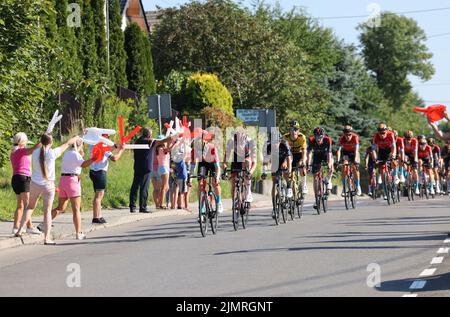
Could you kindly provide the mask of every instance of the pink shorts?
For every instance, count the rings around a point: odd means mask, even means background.
[[[62,198],[69,198],[80,197],[81,195],[81,188],[80,177],[78,176],[61,176],[58,187],[59,191],[59,197]]]

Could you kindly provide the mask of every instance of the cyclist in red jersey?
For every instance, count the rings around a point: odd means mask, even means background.
[[[373,138],[373,142],[375,150],[372,152],[375,162],[380,162],[384,163],[387,161],[391,161],[391,168],[393,168],[395,173],[395,165],[394,160],[396,156],[396,144],[395,140],[394,135],[390,130],[389,132],[385,123],[381,123],[378,125],[377,132]],[[382,166],[383,165],[379,164],[379,176],[378,183],[381,183],[381,177],[385,178],[382,172]],[[399,182],[398,175],[394,174],[394,181],[397,185]]]
[[[404,183],[405,182],[404,171],[403,163],[404,157],[404,140],[403,138],[398,136],[398,132],[397,130],[393,130],[394,136],[396,140],[397,154],[397,165],[400,183]]]
[[[417,140],[414,136],[413,131],[409,130],[404,133],[404,163],[408,162],[411,164],[411,168],[413,176],[413,179],[415,183],[415,194],[418,195],[420,194],[419,188],[418,173],[417,169],[418,167],[418,158],[417,154],[418,150],[418,144]]]
[[[419,145],[418,149],[419,169],[423,174],[424,172],[423,168],[426,167],[430,168],[429,169],[429,175],[430,179],[429,190],[430,194],[433,195],[435,194],[434,187],[434,173],[431,172],[433,165],[433,154],[432,149],[427,143],[425,136],[421,135],[418,138]]]
[[[339,146],[337,152],[337,163],[340,163],[341,158],[342,158],[352,164],[352,172],[355,177],[355,183],[357,187],[357,195],[359,196],[363,193],[361,192],[360,179],[359,167],[360,161],[360,155],[359,151],[360,145],[359,138],[357,134],[353,132],[353,129],[351,125],[346,125],[343,130],[343,134],[339,140]],[[342,196],[344,195],[345,178],[344,171],[343,167],[341,172],[343,189]]]
[[[428,145],[432,148],[433,158],[433,167],[432,165],[434,175],[435,183],[435,190],[436,194],[440,194],[441,192],[439,171],[442,165],[441,153],[441,149],[437,143],[436,144],[434,138],[430,137],[427,141],[428,141]]]
[[[334,164],[332,150],[332,139],[325,135],[323,128],[318,127],[314,129],[314,135],[309,138],[307,150],[308,156],[307,164],[311,169],[312,173],[315,174],[319,172],[321,168],[322,162],[327,162],[328,167],[327,184],[327,190],[332,190],[332,184],[331,180],[334,170],[333,166]],[[315,194],[319,184],[316,184],[316,178],[314,178],[314,188]],[[317,208],[316,204],[313,208]]]

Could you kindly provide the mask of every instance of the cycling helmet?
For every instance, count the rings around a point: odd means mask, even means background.
[[[419,134],[418,139],[419,144],[424,145],[422,144],[427,144],[427,141],[425,136],[424,135],[420,135]]]
[[[298,121],[294,120],[291,120],[289,124],[290,129],[291,128],[298,129],[300,128],[299,122],[298,124]]]
[[[429,137],[427,140],[428,144],[431,146],[433,146],[435,142],[434,138],[433,137]]]
[[[377,131],[379,132],[383,132],[388,130],[388,128],[385,123],[380,123],[378,126]]]
[[[404,136],[406,139],[410,139],[414,137],[414,135],[413,131],[409,130],[404,133]]]
[[[324,129],[320,127],[316,127],[318,128],[315,128],[313,132],[314,136],[324,136]]]
[[[353,132],[353,129],[351,125],[345,125],[343,129],[343,133],[348,133]]]

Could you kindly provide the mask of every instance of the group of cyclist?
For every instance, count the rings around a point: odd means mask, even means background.
[[[322,171],[323,167],[327,167],[327,172],[323,179],[327,193],[333,188],[331,180],[334,172],[340,168],[343,187],[345,189],[345,180],[344,165],[350,168],[354,183],[354,194],[358,196],[362,195],[359,166],[361,162],[359,136],[353,130],[352,125],[345,125],[337,144],[336,156],[333,155],[333,141],[320,126],[315,128],[311,136],[307,137],[300,131],[300,124],[296,120],[289,122],[289,132],[283,135],[277,133],[267,142],[262,151],[263,163],[263,170],[262,179],[266,179],[269,164],[271,165],[272,187],[272,196],[275,195],[277,177],[282,177],[286,183],[286,196],[291,199],[293,195],[293,171],[298,169],[300,180],[299,187],[303,194],[308,194],[306,176],[309,171],[314,175]],[[370,175],[378,170],[377,181],[380,185],[385,175],[389,170],[395,184],[404,183],[406,179],[406,171],[410,171],[410,178],[414,183],[414,193],[419,196],[419,174],[428,173],[429,181],[429,193],[433,195],[441,193],[440,177],[449,175],[450,157],[449,143],[441,150],[433,138],[427,138],[420,134],[416,139],[412,131],[405,131],[404,137],[400,137],[397,131],[391,129],[384,123],[380,123],[370,145],[366,149],[363,161],[365,168]],[[223,208],[220,198],[220,174],[223,180],[229,180],[228,173],[231,172],[231,192],[234,194],[237,174],[244,170],[246,191],[242,201],[250,204],[253,200],[251,192],[251,178],[256,169],[257,148],[256,141],[249,137],[243,128],[238,128],[227,143],[223,161],[223,174],[220,167],[218,152],[210,138],[202,138],[200,153],[197,160],[199,164],[198,174],[204,174],[213,173],[213,182],[212,186],[217,200],[218,213],[223,213]],[[314,194],[317,194],[318,185],[316,176],[313,182]],[[369,182],[369,195],[373,194],[372,188],[373,184]],[[230,171],[227,169],[231,161]],[[382,168],[388,164],[390,168]],[[317,208],[316,202],[313,208]]]

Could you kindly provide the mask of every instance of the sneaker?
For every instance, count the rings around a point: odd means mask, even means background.
[[[217,205],[217,210],[218,214],[222,214],[223,212],[224,211],[222,202],[219,202]]]
[[[387,200],[387,196],[385,195],[383,195],[383,199],[386,200]]]
[[[134,208],[130,208],[130,213],[136,213],[136,209]]]
[[[327,183],[327,188],[328,190],[332,190],[333,188],[333,184],[330,182]]]
[[[318,208],[316,207],[318,207],[316,203],[314,203],[313,208],[316,209]]]
[[[141,209],[140,208],[139,213],[152,213],[152,211],[147,207],[145,209]]]
[[[82,233],[77,233],[76,236],[76,240],[82,240],[86,239],[86,234],[85,234],[81,232]]]
[[[107,223],[105,219],[103,217],[101,218],[93,218],[92,223],[93,224],[103,224]]]
[[[40,232],[44,232],[43,225],[45,224],[41,223],[37,226],[37,228]]]
[[[434,187],[431,187],[430,189],[430,193],[431,195],[435,195],[435,191]]]
[[[26,231],[27,234],[38,235],[42,234],[41,233],[41,231],[33,227],[31,228],[27,228]]]
[[[405,183],[406,179],[405,179],[404,175],[401,175],[399,179],[400,181],[400,183]]]
[[[415,191],[415,195],[420,195],[420,193],[419,188],[416,188]]]
[[[358,186],[357,189],[357,196],[361,196],[362,194],[361,186]]]
[[[368,194],[371,198],[372,196],[372,191],[369,191]]]
[[[293,193],[292,188],[288,188],[287,191],[286,195],[287,197],[288,198],[292,198],[293,197]]]
[[[341,197],[345,197],[345,193],[344,190],[342,190],[341,195]]]
[[[19,229],[13,228],[11,234],[12,232],[13,237],[14,236],[18,233]]]
[[[252,192],[250,191],[249,191],[246,198],[246,202],[250,202],[249,203],[253,202]]]
[[[437,184],[436,187],[436,194],[440,194],[441,192],[439,184]]]
[[[381,175],[378,175],[377,181],[379,185],[380,184],[381,185],[382,184],[382,180]]]
[[[397,175],[396,177],[395,175],[394,180],[394,182],[397,186],[400,182],[400,180]]]

